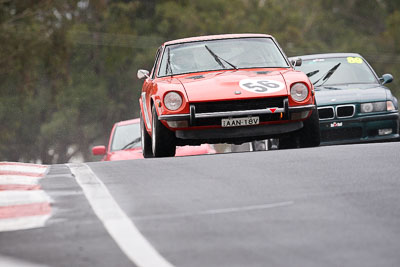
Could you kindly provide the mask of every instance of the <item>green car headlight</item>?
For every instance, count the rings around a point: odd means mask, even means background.
[[[377,112],[386,111],[387,109],[387,103],[385,100],[384,102],[380,102],[366,103],[362,103],[361,106],[361,111],[362,113]]]

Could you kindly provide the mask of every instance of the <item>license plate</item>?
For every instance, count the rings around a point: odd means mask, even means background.
[[[259,117],[246,117],[242,118],[236,118],[222,119],[221,123],[222,127],[231,127],[244,126],[255,125],[259,124]]]
[[[330,128],[342,127],[343,126],[343,122],[333,122],[330,124]]]

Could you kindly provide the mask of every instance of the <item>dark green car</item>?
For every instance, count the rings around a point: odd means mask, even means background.
[[[379,78],[369,64],[361,55],[353,53],[332,53],[330,54],[318,54],[295,57],[291,58],[292,63],[296,65],[296,70],[304,71],[314,85],[320,122],[321,138],[321,144],[357,143],[399,139],[399,115],[397,98],[393,96],[390,90],[383,84],[390,83],[393,79],[392,75],[386,74]]]

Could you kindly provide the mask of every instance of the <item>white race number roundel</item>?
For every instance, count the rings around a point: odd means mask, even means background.
[[[281,82],[272,80],[256,79],[242,79],[244,80],[240,80],[239,85],[241,88],[254,93],[266,94],[270,93],[277,92],[285,88],[285,85]]]

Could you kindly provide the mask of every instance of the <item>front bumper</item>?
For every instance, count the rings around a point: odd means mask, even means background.
[[[190,106],[190,113],[186,114],[159,115],[159,120],[164,121],[180,121],[187,120],[190,122],[189,126],[196,126],[195,122],[196,119],[219,118],[229,118],[247,116],[269,114],[282,114],[282,118],[288,119],[292,115],[296,115],[296,120],[299,113],[305,113],[312,110],[316,109],[316,106],[314,104],[301,106],[289,107],[286,100],[284,103],[284,107],[270,107],[263,109],[244,110],[234,111],[214,112],[196,113],[194,106]]]
[[[324,120],[320,121],[321,139],[321,144],[326,145],[352,143],[375,142],[379,141],[394,140],[399,139],[399,113],[397,112],[377,115],[371,115],[355,118]]]
[[[193,143],[200,143],[204,142],[211,143],[240,143],[247,142],[252,140],[265,139],[274,137],[278,135],[282,135],[288,133],[301,129],[303,126],[303,121],[297,121],[295,122],[288,122],[286,123],[250,126],[235,127],[223,128],[222,127],[218,128],[179,130],[175,130],[176,137],[187,141],[192,140]]]
[[[179,143],[186,144],[215,143],[241,143],[250,141],[276,137],[301,129],[304,126],[302,121],[308,117],[311,111],[315,109],[316,105],[309,105],[289,107],[286,98],[282,106],[278,107],[267,107],[260,109],[211,112],[201,112],[197,113],[194,105],[190,105],[190,113],[186,114],[160,115],[159,118],[170,130],[174,131]],[[260,119],[260,124],[250,126],[226,127],[221,127],[221,120],[224,118],[239,118],[259,115]],[[182,125],[187,125],[182,127],[174,127],[170,125],[178,125],[177,121]]]

